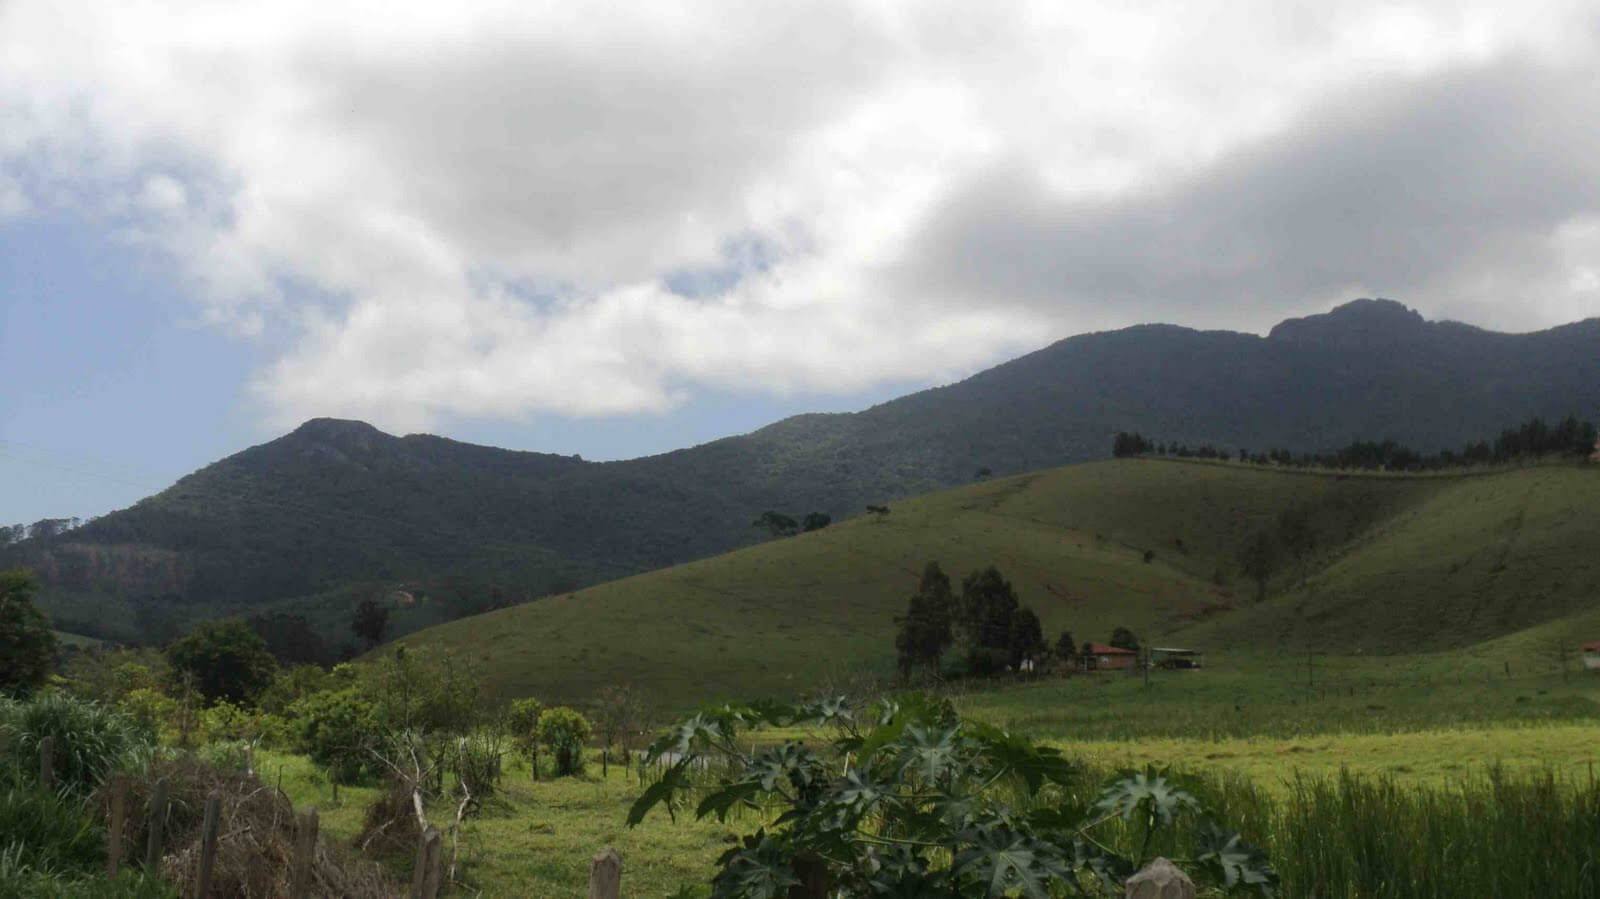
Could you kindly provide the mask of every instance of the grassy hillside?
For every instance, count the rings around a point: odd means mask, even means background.
[[[1545,467],[1481,475],[1416,477],[1316,474],[1242,466],[1136,459],[1086,464],[990,481],[897,504],[884,520],[862,520],[432,628],[407,641],[449,647],[473,657],[497,692],[577,700],[607,682],[639,683],[669,702],[804,689],[864,671],[886,675],[893,667],[892,633],[924,562],[937,559],[955,579],[988,563],[996,563],[1040,616],[1051,639],[1065,627],[1081,640],[1106,638],[1115,626],[1224,652],[1301,651],[1309,643],[1330,651],[1394,652],[1465,645],[1568,615],[1594,601],[1600,537],[1582,511],[1600,502],[1600,469]],[[1255,586],[1239,579],[1235,561],[1245,543],[1262,530],[1272,531],[1287,510],[1307,519],[1318,547],[1299,564],[1285,564],[1264,604],[1254,606]]]
[[[1283,575],[1285,592],[1259,606],[1193,630],[1186,638],[1223,648],[1281,645],[1345,652],[1406,653],[1466,646],[1600,607],[1600,467],[1547,466],[1494,475],[1450,479],[1355,537],[1342,554],[1298,584],[1292,570]]]

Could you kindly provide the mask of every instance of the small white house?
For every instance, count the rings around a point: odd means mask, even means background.
[[[1583,644],[1583,660],[1585,669],[1593,671],[1600,670],[1600,641],[1590,641]]]

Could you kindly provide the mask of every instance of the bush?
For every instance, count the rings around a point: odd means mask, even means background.
[[[501,775],[503,750],[500,741],[490,734],[480,732],[455,740],[450,759],[450,768],[474,798],[481,799],[492,794]]]
[[[0,850],[0,894],[11,899],[176,899],[179,895],[176,890],[156,877],[138,870],[124,868],[116,879],[108,879],[92,871],[64,871],[30,862],[20,844],[11,844]]]
[[[141,687],[130,690],[116,705],[117,710],[129,718],[149,742],[155,742],[161,737],[165,725],[175,719],[178,713],[177,701],[152,688]]]
[[[55,771],[63,789],[80,795],[89,793],[116,769],[136,764],[147,755],[151,745],[148,733],[130,718],[92,701],[78,699],[56,691],[47,691],[26,702],[0,702],[0,729],[8,734],[12,753],[23,758],[37,758],[39,742],[44,736],[53,736],[56,742]],[[37,770],[25,765],[32,777]]]
[[[555,757],[557,776],[574,775],[582,772],[584,764],[583,750],[592,733],[589,722],[577,711],[566,707],[556,707],[544,711],[539,718],[537,731],[539,742],[550,748]]]
[[[247,767],[247,753],[251,746],[249,742],[242,740],[219,740],[204,744],[196,752],[196,760],[219,770],[232,772],[245,771]]]
[[[366,759],[366,753],[377,732],[378,720],[374,706],[353,687],[342,690],[312,694],[294,703],[292,710],[298,749],[310,756],[312,760],[336,773],[339,780],[348,783],[359,779]]]

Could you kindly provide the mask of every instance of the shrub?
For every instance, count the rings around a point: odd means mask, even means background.
[[[539,718],[537,731],[539,742],[550,748],[555,757],[557,777],[581,773],[584,764],[583,750],[591,734],[590,723],[578,711],[565,707],[556,707],[544,711]]]
[[[116,705],[117,710],[126,716],[136,725],[149,741],[153,742],[160,738],[165,725],[175,719],[179,707],[175,700],[150,687],[139,687],[129,691]]]
[[[353,687],[342,690],[312,694],[296,702],[292,707],[298,748],[318,763],[336,772],[339,779],[348,783],[358,779],[362,770],[366,753],[377,733],[378,718],[373,705]]]
[[[501,760],[503,753],[500,741],[492,734],[480,732],[455,740],[449,762],[451,770],[474,798],[481,799],[493,793],[501,773]]]

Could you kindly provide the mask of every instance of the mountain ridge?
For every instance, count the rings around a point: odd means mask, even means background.
[[[297,597],[321,596],[332,606],[403,585],[436,598],[443,616],[525,600],[734,549],[762,538],[750,522],[769,508],[798,516],[817,510],[840,520],[874,504],[971,482],[982,469],[999,476],[1106,457],[1116,431],[1137,430],[1154,439],[1237,448],[1328,449],[1359,439],[1395,439],[1426,451],[1458,447],[1532,416],[1600,418],[1600,318],[1516,336],[1430,321],[1394,301],[1365,300],[1279,324],[1265,336],[1158,324],[1073,336],[948,385],[923,390],[855,412],[793,415],[747,433],[636,459],[589,463],[571,456],[480,446],[428,434],[390,435],[364,422],[320,417],[187,475],[168,489],[54,540],[0,548],[0,566],[29,563],[45,576],[44,606],[62,622],[96,625],[93,635],[124,638],[163,630],[151,620],[255,609]]]

